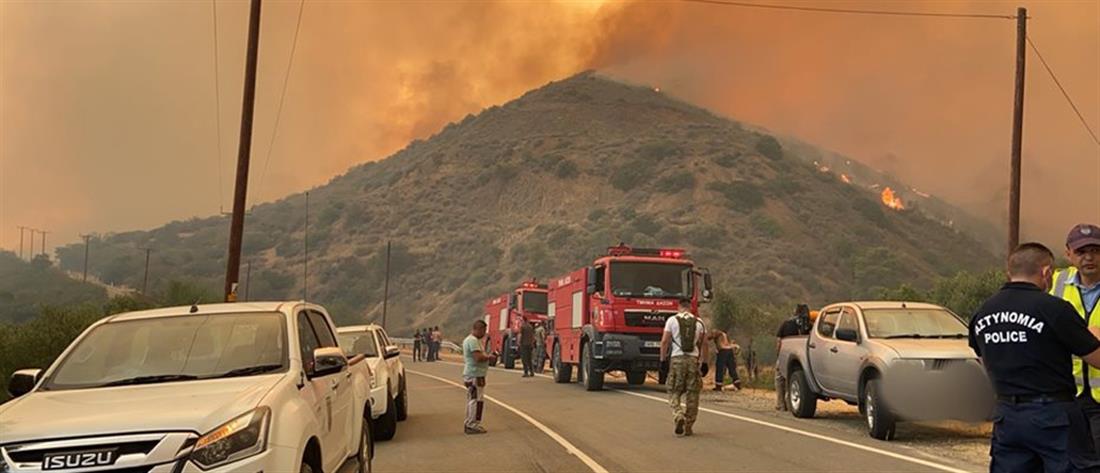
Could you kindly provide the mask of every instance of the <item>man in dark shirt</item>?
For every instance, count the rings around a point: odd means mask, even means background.
[[[535,342],[534,330],[531,323],[524,321],[521,325],[519,343],[519,348],[524,371],[523,377],[534,377],[533,351]]]
[[[1076,387],[1072,374],[1072,355],[1080,356],[1091,365],[1100,365],[1100,343],[1069,303],[1046,294],[1055,260],[1050,250],[1039,243],[1025,243],[1014,250],[1009,257],[1007,266],[1010,282],[978,309],[970,323],[969,344],[982,359],[998,397],[992,441],[990,472],[1026,472],[1062,473],[1100,471],[1100,460],[1092,444],[1088,421],[1074,400]]]
[[[804,304],[799,304],[796,308],[794,314],[782,323],[776,335],[776,354],[780,351],[782,339],[790,337],[808,335],[810,330],[810,313],[808,305]],[[778,357],[775,369],[776,410],[783,411],[788,411],[788,406],[786,400],[786,385],[787,381],[783,375],[783,371],[778,364]]]

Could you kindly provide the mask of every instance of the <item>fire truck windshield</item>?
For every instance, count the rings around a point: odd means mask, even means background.
[[[611,293],[617,297],[680,298],[690,294],[690,289],[687,285],[688,279],[686,275],[690,274],[691,266],[680,264],[627,262],[618,262],[610,264],[610,283]]]
[[[539,314],[546,314],[547,310],[548,300],[547,293],[543,292],[529,291],[524,291],[522,298],[522,307],[524,311]]]

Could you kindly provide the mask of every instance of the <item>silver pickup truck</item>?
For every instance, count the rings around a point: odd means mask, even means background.
[[[802,418],[814,417],[818,400],[839,399],[858,407],[866,422],[869,434],[876,439],[891,440],[898,420],[924,420],[955,419],[973,421],[985,419],[989,414],[994,397],[989,382],[979,360],[967,343],[967,325],[949,310],[936,305],[910,302],[844,302],[823,307],[808,336],[784,338],[781,342],[777,365],[787,381],[787,404],[794,416]]]

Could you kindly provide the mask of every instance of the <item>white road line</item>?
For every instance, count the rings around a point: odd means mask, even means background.
[[[610,473],[606,469],[574,445],[559,434],[537,420],[516,408],[505,403],[493,397],[486,395],[486,399],[510,411],[533,425],[566,449],[566,451],[575,456],[589,467],[593,473]],[[433,379],[456,387],[465,390],[465,386],[447,379],[418,371],[406,369],[407,372]]]
[[[718,410],[700,407],[700,411],[779,430],[861,450],[913,463],[949,473],[973,473],[969,471],[925,460],[910,456],[835,438],[799,429]],[[631,391],[611,388],[609,390],[667,404],[668,400],[659,397]],[[521,374],[512,370],[506,370],[494,367],[493,370],[517,374]],[[552,377],[537,373],[536,376],[548,378]],[[445,362],[443,363],[461,366],[459,363]]]

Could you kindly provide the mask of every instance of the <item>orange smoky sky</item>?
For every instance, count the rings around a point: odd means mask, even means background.
[[[278,132],[271,137],[294,34],[299,2],[267,0],[263,9],[250,202],[269,201],[319,184],[357,163],[380,159],[452,121],[589,67],[630,82],[645,83],[730,117],[847,154],[995,222],[1004,222],[1011,123],[1015,23],[1009,20],[859,16],[650,1],[401,2],[305,1]],[[6,249],[18,246],[17,224],[50,230],[53,244],[74,241],[79,233],[145,228],[176,219],[211,215],[230,207],[240,112],[247,2],[17,2],[0,0],[0,153],[0,241]],[[1073,222],[1100,219],[1100,153],[1033,54],[1029,52],[1024,147],[1023,234],[1056,245]],[[1030,7],[1030,34],[1094,128],[1100,125],[1100,4],[1087,2],[1023,2]],[[984,2],[889,2],[897,10],[1013,14],[1018,3]],[[831,1],[830,8],[884,8],[880,1]],[[213,9],[217,8],[218,74],[215,80]]]

